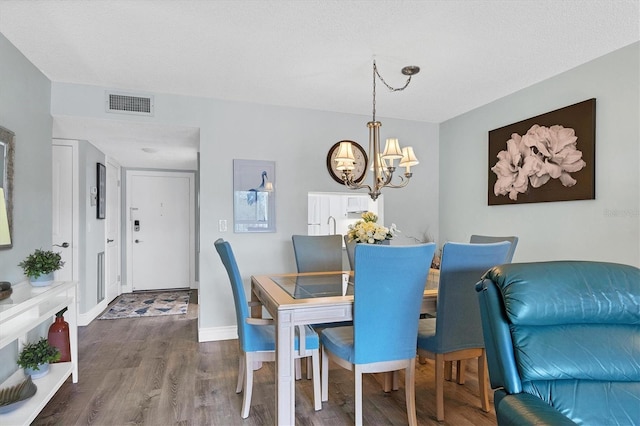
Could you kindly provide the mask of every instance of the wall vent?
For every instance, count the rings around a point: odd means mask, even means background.
[[[107,92],[106,95],[106,111],[108,112],[126,114],[142,115],[153,116],[154,110],[154,101],[153,96],[138,96],[130,94]]]

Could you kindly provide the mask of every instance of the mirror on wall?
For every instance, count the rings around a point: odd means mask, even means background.
[[[0,219],[0,248],[8,248],[12,246],[12,210],[13,206],[12,201],[14,154],[14,139],[15,135],[12,131],[0,126]]]

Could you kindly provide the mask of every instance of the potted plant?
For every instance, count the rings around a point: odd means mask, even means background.
[[[26,344],[20,353],[17,362],[18,365],[24,369],[25,375],[29,375],[34,379],[35,379],[45,376],[49,370],[49,363],[57,361],[60,357],[60,353],[58,349],[50,345],[46,338],[41,338],[38,342]]]
[[[61,259],[61,254],[59,253],[48,250],[36,249],[33,253],[29,254],[18,266],[22,267],[25,274],[29,279],[32,285],[37,286],[45,286],[50,285],[53,281],[53,272],[62,268],[64,263]]]

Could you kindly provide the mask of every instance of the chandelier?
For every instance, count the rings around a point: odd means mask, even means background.
[[[394,188],[401,188],[407,185],[412,176],[411,167],[419,164],[411,146],[401,148],[397,138],[387,138],[385,148],[381,154],[379,131],[382,123],[376,120],[376,78],[383,82],[387,88],[394,92],[404,90],[411,81],[411,77],[419,72],[420,68],[416,66],[408,66],[401,69],[402,74],[408,76],[407,80],[403,87],[394,88],[387,84],[378,71],[375,60],[373,60],[373,99],[372,120],[366,124],[369,129],[369,156],[368,160],[371,164],[367,164],[364,176],[356,181],[353,171],[355,167],[355,159],[351,142],[347,141],[341,142],[335,159],[337,170],[342,171],[342,179],[346,187],[353,190],[366,189],[374,202],[381,193],[381,189],[385,187]],[[394,174],[396,170],[395,161],[399,160],[398,166],[406,168],[403,175],[397,174],[394,182]],[[371,184],[366,183],[368,171],[373,172],[373,178]]]

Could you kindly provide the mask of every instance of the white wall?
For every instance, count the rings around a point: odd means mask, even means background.
[[[146,117],[109,114],[104,112],[104,93],[107,88],[59,83],[52,83],[52,114],[126,121],[195,127],[200,129],[200,290],[199,297],[200,305],[199,326],[201,339],[231,337],[235,332],[235,315],[228,278],[212,244],[219,237],[230,240],[248,290],[250,276],[254,274],[290,272],[296,269],[290,235],[307,232],[307,192],[312,191],[331,192],[341,190],[341,186],[330,178],[326,169],[326,153],[334,143],[343,139],[355,140],[365,147],[368,142],[367,116],[341,114],[154,93],[155,116]],[[385,190],[385,223],[394,223],[407,235],[419,235],[428,231],[437,239],[438,209],[438,127],[434,124],[380,118],[383,124],[381,137],[398,137],[402,145],[413,145],[421,164],[414,168],[413,181],[406,189]],[[232,194],[233,176],[232,159],[270,160],[276,162],[276,233],[260,234],[235,234],[231,232],[218,232],[218,220],[226,218],[232,230],[233,211]],[[366,112],[366,99],[362,109]],[[65,135],[79,138],[83,136]]]
[[[636,43],[443,123],[440,128],[440,243],[447,241],[468,241],[471,234],[516,235],[521,238],[513,262],[571,259],[610,261],[640,266],[640,190],[639,161],[640,157],[639,58],[640,43]],[[596,200],[591,200],[495,206],[487,206],[488,131],[581,101],[596,97]]]

